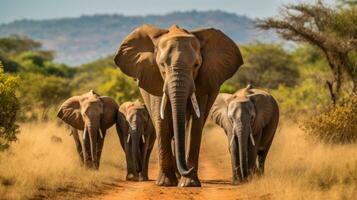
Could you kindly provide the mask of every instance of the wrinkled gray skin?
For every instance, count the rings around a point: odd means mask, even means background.
[[[81,163],[85,165],[87,168],[98,169],[100,164],[100,159],[102,151],[104,139],[106,134],[106,130],[117,122],[118,105],[111,97],[101,96],[92,91],[79,96],[74,96],[66,100],[61,106],[58,112],[57,116],[66,123],[71,126],[71,133],[74,139],[77,151],[80,157]],[[78,134],[78,130],[84,131]],[[123,140],[122,135],[118,136]]]
[[[244,62],[237,45],[221,31],[213,28],[206,28],[188,31],[173,24],[168,30],[149,25],[144,25],[137,28],[124,39],[120,46],[114,59],[115,63],[123,73],[137,80],[142,97],[149,112],[156,131],[158,141],[159,171],[156,185],[164,186],[197,187],[201,186],[198,176],[198,164],[202,132],[207,117],[210,109],[219,91],[221,84],[232,76]],[[176,167],[181,175],[181,179],[179,185],[175,171]],[[172,139],[174,139],[175,147],[175,157],[172,153]]]
[[[127,173],[126,180],[132,180],[145,181],[149,180],[148,173],[148,168],[150,156],[155,142],[156,137],[155,130],[151,121],[149,113],[144,104],[138,101],[133,102],[126,102],[121,105],[119,109],[118,121],[119,129],[123,126],[122,132],[124,133],[125,151],[127,166]]]
[[[224,129],[228,139],[229,149],[231,156],[232,171],[233,175],[232,180],[232,184],[237,184],[247,180],[247,178],[252,172],[256,171],[261,175],[264,171],[264,163],[276,131],[279,119],[279,111],[277,103],[271,95],[264,91],[256,89],[245,88],[232,95],[223,93],[219,94],[211,110],[211,117],[213,121]],[[251,136],[253,136],[255,145],[253,143]],[[255,162],[258,156],[258,164]]]

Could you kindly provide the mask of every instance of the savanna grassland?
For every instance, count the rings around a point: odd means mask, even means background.
[[[13,144],[10,150],[0,154],[0,199],[31,199],[52,198],[75,199],[88,195],[100,194],[103,189],[114,185],[126,175],[122,173],[125,168],[125,159],[115,131],[110,131],[106,139],[104,149],[101,170],[97,172],[86,169],[80,166],[78,154],[75,150],[73,138],[69,134],[69,130],[63,126],[59,126],[54,122],[47,122],[45,123],[29,123],[20,125],[21,132],[18,136],[18,141]]]
[[[85,198],[96,199],[102,196],[103,199],[116,199],[123,197],[130,199],[150,199],[154,191],[157,198],[174,199],[215,199],[224,197],[228,199],[351,199],[357,195],[357,146],[353,144],[347,145],[329,145],[318,143],[306,139],[306,134],[295,124],[290,123],[286,120],[282,120],[274,141],[266,163],[266,174],[262,177],[253,177],[249,183],[236,186],[230,185],[231,170],[226,138],[220,128],[212,125],[207,126],[203,137],[200,162],[200,176],[204,187],[197,189],[189,189],[185,191],[181,189],[156,187],[153,181],[146,183],[125,182],[125,159],[114,129],[110,130],[105,142],[101,167],[98,172],[85,169],[81,167],[74,147],[74,143],[67,129],[52,122],[42,123],[21,124],[21,132],[18,136],[20,140],[13,144],[11,149],[5,153],[0,154],[0,172],[1,176],[0,193],[1,199],[72,199]],[[154,150],[151,162],[150,178],[155,179],[157,172],[157,156]],[[59,137],[63,142],[57,142]]]
[[[140,99],[139,91],[135,81],[129,78],[116,68],[111,55],[77,66],[70,66],[56,61],[56,52],[43,49],[41,43],[25,36],[12,36],[0,38],[0,199],[120,199],[288,199],[353,199],[357,197],[357,47],[357,12],[356,1],[338,0],[336,7],[329,7],[320,2],[310,4],[300,3],[283,7],[279,17],[256,20],[256,26],[261,29],[276,31],[280,38],[294,42],[294,44],[253,42],[239,45],[244,61],[238,72],[221,86],[221,92],[232,93],[250,83],[254,87],[269,91],[278,101],[281,117],[279,126],[267,158],[264,176],[254,176],[246,183],[238,185],[230,185],[231,173],[230,157],[227,146],[227,140],[222,129],[207,121],[200,153],[199,176],[202,182],[202,188],[157,187],[154,181],[158,174],[156,146],[152,155],[148,182],[125,182],[126,168],[124,154],[115,130],[111,129],[106,137],[99,171],[89,170],[81,166],[69,128],[55,117],[61,103],[71,96],[85,93],[92,89],[101,95],[113,97],[119,104],[125,101]]]

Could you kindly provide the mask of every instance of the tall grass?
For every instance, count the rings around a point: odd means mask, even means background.
[[[52,193],[63,191],[71,195],[83,196],[87,191],[95,189],[100,191],[100,187],[103,182],[110,182],[124,177],[123,170],[125,166],[125,162],[119,141],[114,130],[109,131],[104,146],[101,169],[98,171],[87,170],[80,166],[78,156],[75,150],[73,138],[69,135],[69,131],[64,127],[59,127],[54,123],[35,123],[21,125],[21,134],[19,134],[19,140],[11,146],[10,150],[0,154],[0,199],[22,199],[33,198],[36,194],[47,195],[44,197],[50,197]]]
[[[35,197],[46,197],[50,199],[55,195],[57,200],[59,195],[66,199],[76,199],[94,191],[102,191],[104,183],[113,184],[119,180],[124,180],[125,175],[125,161],[119,142],[114,130],[109,131],[105,141],[101,167],[99,171],[86,170],[79,166],[79,161],[76,154],[73,140],[66,129],[53,123],[41,123],[37,124],[22,124],[19,136],[19,141],[13,144],[9,151],[0,154],[0,199],[25,199]],[[305,133],[294,124],[282,123],[276,135],[267,159],[265,175],[261,177],[253,177],[251,181],[237,188],[228,186],[229,192],[243,194],[247,193],[247,198],[266,196],[276,199],[354,199],[357,195],[357,146],[352,144],[342,145],[329,145],[306,140]],[[230,180],[231,175],[230,162],[227,145],[227,141],[222,130],[217,127],[208,126],[203,137],[201,153],[205,152],[206,158],[200,160],[200,176],[204,184],[209,180]],[[217,169],[215,173],[205,174],[204,168],[208,166],[206,162]],[[150,167],[157,168],[157,156],[154,151]],[[51,136],[62,138],[62,143],[56,142]],[[150,174],[150,178],[156,179],[156,172]],[[203,190],[207,189],[204,185]]]
[[[348,145],[330,145],[314,142],[310,142],[304,139],[304,132],[299,129],[296,125],[284,124],[277,133],[266,163],[266,173],[262,178],[256,177],[248,185],[252,190],[262,194],[267,193],[273,194],[276,199],[353,199],[357,197],[357,146],[352,144]]]

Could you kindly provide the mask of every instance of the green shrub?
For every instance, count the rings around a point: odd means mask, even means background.
[[[9,75],[4,73],[1,63],[0,64],[0,150],[8,147],[9,142],[16,140],[16,135],[18,132],[18,126],[16,123],[16,115],[19,108],[19,104],[18,100],[15,95],[15,91],[18,86],[18,82],[17,77]]]
[[[23,73],[20,75],[21,79],[19,83],[20,86],[19,91],[19,98],[21,106],[20,115],[20,121],[37,120],[41,119],[44,120],[48,119],[49,115],[49,111],[56,110],[58,106],[62,101],[70,96],[72,91],[72,87],[68,85],[70,81],[69,79],[52,75],[44,75],[37,73]]]
[[[326,143],[351,143],[357,141],[357,96],[355,95],[349,98],[343,102],[337,105],[328,107],[329,108],[319,114],[315,115],[306,122],[304,123],[303,127],[308,134],[310,136],[316,139],[321,140]]]

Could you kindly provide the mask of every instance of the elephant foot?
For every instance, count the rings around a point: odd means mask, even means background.
[[[156,184],[159,186],[177,186],[178,182],[177,178],[176,177],[175,173],[169,174],[163,173],[161,171],[156,181]]]
[[[201,184],[197,176],[193,178],[187,177],[181,177],[180,184],[179,182],[179,187],[201,187]]]
[[[137,181],[138,180],[138,176],[135,175],[131,173],[129,173],[128,175],[127,173],[126,180],[129,181]]]
[[[141,181],[148,181],[149,179],[147,175],[145,175],[139,174],[139,176],[138,180]]]
[[[239,179],[232,179],[232,185],[238,185],[243,183],[243,181]]]

